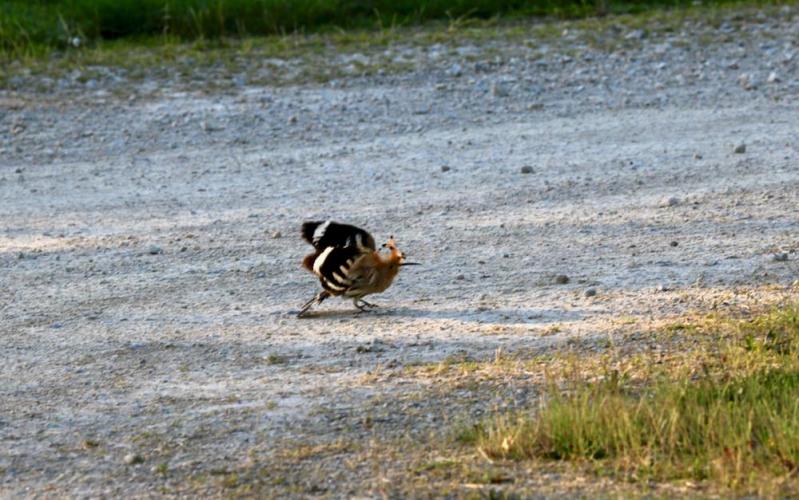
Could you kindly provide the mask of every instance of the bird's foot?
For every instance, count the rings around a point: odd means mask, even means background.
[[[375,308],[380,307],[375,304],[370,303],[362,299],[358,299],[353,301],[355,307],[359,309],[359,313],[368,312]]]
[[[296,317],[301,318],[305,316],[305,315],[312,306],[316,304],[320,304],[322,302],[328,297],[330,296],[330,293],[326,291],[322,291],[307,302],[303,305]]]

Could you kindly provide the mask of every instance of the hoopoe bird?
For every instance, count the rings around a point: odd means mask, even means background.
[[[323,290],[303,305],[297,317],[301,317],[314,305],[321,304],[327,297],[338,296],[352,298],[354,304],[361,312],[378,306],[362,300],[364,296],[385,291],[392,283],[402,266],[419,264],[412,262],[405,262],[405,254],[398,249],[392,235],[382,247],[389,250],[388,256],[377,250],[374,238],[366,231],[356,226],[329,221],[311,221],[303,223],[301,230],[302,237],[314,247],[314,251],[306,256],[303,261],[303,266],[319,278]]]

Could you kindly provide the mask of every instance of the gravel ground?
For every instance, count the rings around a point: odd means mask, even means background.
[[[47,93],[24,90],[24,77],[0,93],[0,418],[0,497],[223,496],[232,492],[308,496],[467,494],[472,486],[421,476],[406,452],[435,453],[430,443],[464,420],[536,401],[535,374],[491,384],[480,382],[455,389],[412,374],[412,368],[456,359],[492,360],[498,352],[534,356],[575,341],[589,350],[595,339],[699,310],[769,299],[797,279],[799,180],[799,10],[787,7],[764,15],[730,12],[722,22],[695,22],[678,31],[608,28],[604,44],[586,44],[583,32],[566,30],[550,40],[464,41],[428,47],[397,44],[386,51],[411,61],[411,70],[293,85],[235,85],[215,92],[166,80],[69,82]],[[309,248],[298,236],[301,221],[326,217],[363,226],[382,241],[392,233],[409,258],[425,265],[404,270],[391,289],[373,299],[383,307],[372,314],[354,315],[351,303],[332,298],[308,319],[294,319],[298,306],[317,292],[318,282],[299,267]],[[529,493],[585,492],[590,482],[522,472],[502,487]],[[372,57],[350,53],[338,61]]]

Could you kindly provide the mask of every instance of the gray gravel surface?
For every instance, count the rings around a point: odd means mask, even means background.
[[[487,360],[502,352],[535,355],[571,341],[606,338],[624,317],[648,322],[733,300],[737,293],[766,294],[797,279],[799,180],[799,51],[796,9],[786,8],[767,16],[740,17],[655,35],[617,31],[606,49],[585,45],[578,34],[565,33],[554,41],[455,43],[439,47],[390,47],[414,62],[412,70],[365,77],[354,75],[319,84],[237,86],[213,92],[157,80],[140,83],[100,80],[92,90],[66,84],[42,95],[18,87],[0,92],[0,424],[0,497],[223,495],[251,480],[275,494],[376,496],[401,490],[407,471],[401,457],[347,465],[347,454],[379,449],[382,442],[444,434],[458,421],[533,402],[537,392],[523,380],[458,394],[440,390],[430,381],[403,375],[405,368],[454,359]],[[300,222],[327,217],[363,226],[381,241],[393,233],[401,249],[424,266],[404,269],[392,288],[374,299],[381,309],[357,316],[349,302],[330,299],[310,319],[294,319],[298,306],[317,292],[318,282],[298,266],[309,247],[297,235]],[[293,463],[285,457],[298,443],[327,446]]]

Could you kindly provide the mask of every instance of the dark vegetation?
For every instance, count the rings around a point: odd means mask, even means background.
[[[183,40],[212,39],[231,36],[286,34],[372,27],[382,29],[437,19],[461,20],[475,18],[538,16],[571,18],[646,11],[652,9],[696,6],[695,0],[4,0],[0,5],[0,49],[7,55],[25,55],[36,48],[57,49],[80,46],[108,39],[167,36]],[[716,6],[741,3],[741,0],[707,0],[700,4]],[[756,3],[782,3],[777,0],[761,0]]]

